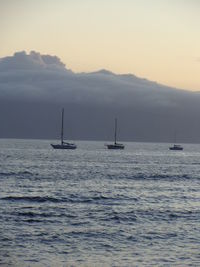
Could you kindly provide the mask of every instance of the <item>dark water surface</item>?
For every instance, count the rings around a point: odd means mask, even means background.
[[[2,140],[0,142],[0,266],[7,266],[200,266],[200,145],[184,145],[184,151],[168,151],[168,144],[126,143],[125,151],[115,151],[105,150],[103,142],[77,142],[78,148],[73,151],[65,151],[53,150],[50,146],[51,141],[31,140]]]

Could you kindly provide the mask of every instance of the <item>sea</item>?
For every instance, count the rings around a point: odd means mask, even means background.
[[[0,139],[0,266],[57,266],[182,266],[200,266],[200,144],[184,144],[184,151],[170,151],[168,143],[143,143],[125,142],[125,150],[108,150],[103,142],[76,141],[77,150],[55,150],[49,145],[56,140],[26,140]]]

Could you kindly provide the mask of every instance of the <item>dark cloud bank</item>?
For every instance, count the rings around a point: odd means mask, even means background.
[[[0,59],[0,138],[59,138],[61,108],[65,107],[65,134],[70,139],[112,140],[114,119],[117,116],[119,123],[119,135],[121,140],[167,142],[172,142],[175,130],[180,142],[200,142],[200,94],[168,87],[129,74],[117,75],[105,70],[89,73],[76,73],[66,68],[59,58],[34,52],[27,54],[23,52],[18,52],[13,56]]]

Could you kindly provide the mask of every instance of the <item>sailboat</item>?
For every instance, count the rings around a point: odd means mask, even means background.
[[[117,120],[115,117],[115,128],[114,141],[115,139],[114,144],[108,144],[106,145],[108,149],[124,149],[125,146],[123,144],[117,143],[116,139],[117,141]]]
[[[64,141],[64,129],[63,131],[64,125],[64,107],[62,110],[62,116],[61,131],[61,143],[59,144],[51,144],[51,146],[55,149],[75,149],[78,147],[73,143],[69,143]]]
[[[174,137],[175,140],[174,145],[171,147],[169,147],[170,150],[174,150],[179,151],[183,150],[183,147],[180,145],[176,144],[176,132],[175,135],[175,139]]]

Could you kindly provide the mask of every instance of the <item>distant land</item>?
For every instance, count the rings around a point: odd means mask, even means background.
[[[173,142],[175,131],[179,142],[200,143],[200,92],[193,92],[165,86],[136,76],[132,74],[116,74],[104,69],[89,73],[75,73],[64,65],[58,57],[49,55],[43,55],[33,51],[28,54],[24,51],[16,52],[13,56],[0,58],[0,138],[41,138],[52,139],[59,138],[60,132],[61,108],[65,107],[65,133],[67,139],[78,140],[113,140],[114,117],[118,117],[119,131],[119,139],[123,141]]]

